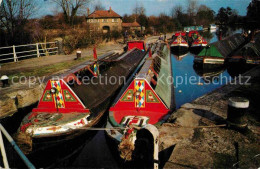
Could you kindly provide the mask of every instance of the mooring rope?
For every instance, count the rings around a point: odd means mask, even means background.
[[[81,127],[83,128],[79,128],[77,129],[84,130],[96,130],[100,131],[105,130],[123,130],[131,128],[129,127],[120,127],[106,128],[100,128],[86,127]]]
[[[105,128],[101,128],[85,127],[80,128],[78,129],[85,130],[100,130],[98,131],[107,130],[122,130],[129,129],[133,128],[138,130],[141,128],[139,127],[134,126],[131,126],[127,127],[121,127]],[[178,128],[195,128],[193,129],[198,128],[215,128],[224,127],[227,125],[225,124],[216,125],[206,126],[179,126],[172,124],[166,123],[165,126],[173,127]]]
[[[224,124],[217,125],[203,126],[180,126],[173,124],[167,123],[163,125],[172,127],[181,128],[195,128],[193,129],[198,128],[214,128],[225,127],[228,125]]]

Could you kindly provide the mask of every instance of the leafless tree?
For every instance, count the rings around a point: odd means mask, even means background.
[[[175,6],[172,8],[170,13],[172,18],[177,18],[182,14],[184,13],[183,7],[180,5],[176,6]]]
[[[188,5],[187,12],[189,16],[194,16],[196,14],[198,6],[197,8],[197,1],[195,0],[188,0]]]
[[[94,9],[95,11],[98,10],[105,10],[105,8],[99,0],[97,1],[96,1],[94,5]]]
[[[15,35],[22,31],[24,26],[28,19],[29,18],[36,12],[36,6],[35,0],[3,0],[1,5],[0,8],[0,19],[1,27],[6,30],[11,39],[14,39]]]
[[[187,13],[189,16],[189,24],[192,25],[194,24],[195,20],[194,18],[197,12],[198,7],[197,6],[197,1],[195,0],[188,0],[188,4]]]
[[[133,12],[136,16],[143,15],[145,15],[145,9],[142,3],[138,4],[137,2],[133,10]]]
[[[51,0],[54,2],[60,7],[61,7],[62,11],[64,15],[65,21],[69,24],[73,25],[74,21],[74,19],[80,9],[86,7],[87,5],[91,0]]]

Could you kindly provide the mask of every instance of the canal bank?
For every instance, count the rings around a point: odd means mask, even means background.
[[[260,164],[260,157],[259,159],[260,148],[258,142],[260,136],[259,117],[260,81],[260,65],[243,74],[243,77],[250,76],[249,85],[244,85],[248,78],[242,78],[239,84],[238,79],[234,79],[232,84],[228,84],[200,97],[189,103],[183,105],[174,113],[170,117],[167,122],[160,127],[160,135],[161,167],[166,168],[230,168],[238,166],[242,168],[257,168]],[[246,116],[248,120],[248,125],[247,130],[241,132],[224,127],[226,123],[228,103],[228,99],[234,96],[246,97],[251,102]]]

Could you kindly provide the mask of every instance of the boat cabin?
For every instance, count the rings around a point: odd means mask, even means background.
[[[135,48],[145,51],[145,45],[144,41],[131,41],[127,42],[127,44],[128,49],[127,50],[129,51],[133,49],[134,48]]]

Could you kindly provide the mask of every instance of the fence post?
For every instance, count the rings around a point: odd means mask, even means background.
[[[14,62],[17,62],[17,56],[15,50],[15,45],[13,45],[13,52]]]
[[[7,158],[5,149],[3,140],[2,135],[1,129],[0,131],[0,147],[3,160],[4,166],[4,168],[9,168],[9,166]]]
[[[38,43],[36,43],[37,56],[38,57],[40,57],[40,55]]]

